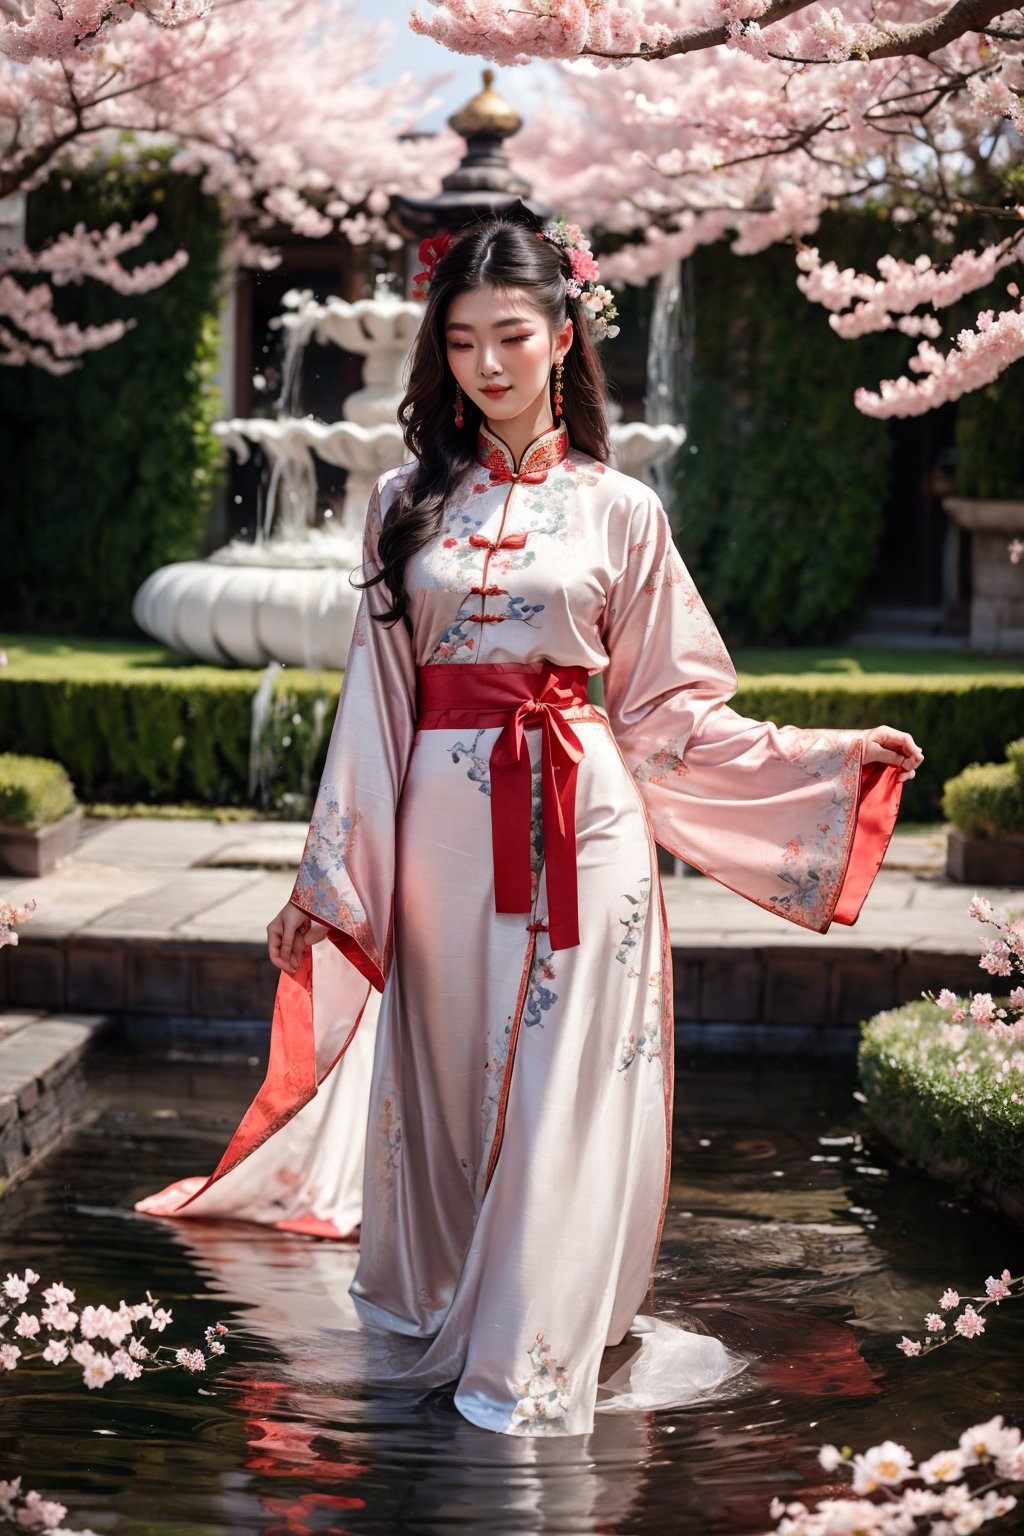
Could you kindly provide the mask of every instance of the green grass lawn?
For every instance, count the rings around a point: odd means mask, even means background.
[[[740,647],[731,652],[740,678],[810,678],[826,683],[861,682],[866,678],[920,679],[933,677],[1024,678],[1024,657],[988,657],[952,650],[853,646],[849,647],[756,648]],[[202,673],[223,676],[225,669],[239,679],[250,675],[256,681],[261,675],[258,669],[227,669],[191,662],[155,642],[126,639],[106,639],[16,634],[0,636],[0,646],[8,657],[8,675],[94,679],[187,669],[200,681]]]
[[[199,683],[228,677],[240,683],[250,679],[254,689],[263,675],[261,669],[227,668],[192,661],[155,642],[127,639],[108,639],[0,633],[0,648],[7,656],[7,667],[0,666],[0,682],[5,677],[24,677],[36,680],[62,679],[100,681],[115,681],[119,676],[139,680],[148,676],[166,677],[169,672]],[[300,669],[288,669],[310,679],[323,679],[336,688],[341,674],[337,672],[304,672]]]
[[[877,678],[880,674],[899,679],[944,676],[988,678],[1012,675],[1024,677],[1024,657],[994,657],[974,655],[958,650],[935,650],[913,647],[904,648],[851,646],[847,647],[769,648],[738,648],[731,652],[739,676],[774,677],[812,675],[830,683],[848,679],[859,682],[866,677]]]

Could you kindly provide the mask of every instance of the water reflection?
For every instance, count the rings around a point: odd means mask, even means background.
[[[695,1322],[755,1362],[713,1401],[670,1412],[599,1415],[594,1435],[569,1441],[494,1436],[463,1421],[446,1392],[382,1395],[365,1387],[367,1336],[358,1330],[347,1292],[356,1256],[344,1246],[231,1224],[156,1223],[130,1212],[136,1195],[215,1156],[260,1072],[243,1058],[215,1063],[112,1051],[97,1067],[90,1090],[99,1114],[4,1203],[0,1266],[25,1267],[76,1286],[85,1301],[136,1299],[148,1287],[175,1311],[175,1342],[197,1343],[205,1325],[221,1316],[233,1329],[227,1366],[200,1383],[172,1373],[87,1394],[67,1375],[34,1367],[6,1380],[4,1476],[23,1470],[29,1483],[68,1503],[71,1523],[128,1536],[272,1536],[276,1533],[478,1533],[483,1536],[656,1532],[735,1536],[764,1529],[771,1495],[812,1497],[821,1481],[813,1450],[825,1440],[863,1445],[894,1435],[922,1454],[954,1441],[964,1423],[999,1412],[1024,1424],[1020,1363],[1024,1318],[1005,1308],[982,1339],[909,1363],[893,1349],[894,1335],[915,1328],[947,1283],[973,1289],[987,1274],[1022,1265],[1022,1240],[921,1177],[887,1162],[873,1146],[851,1097],[852,1073],[744,1064],[686,1069],[682,1075],[672,1197],[656,1287],[656,1315]]]

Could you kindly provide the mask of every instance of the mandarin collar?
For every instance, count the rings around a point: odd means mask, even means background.
[[[504,441],[481,424],[477,439],[477,462],[491,470],[493,480],[517,480],[529,477],[538,481],[543,480],[548,470],[561,462],[569,450],[569,438],[565,422],[561,421],[531,441],[524,452],[518,471],[512,452]]]

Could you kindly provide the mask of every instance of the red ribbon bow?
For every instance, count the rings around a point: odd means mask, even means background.
[[[545,864],[552,949],[578,946],[579,932],[575,807],[578,766],[584,755],[580,739],[560,711],[578,700],[572,691],[549,677],[540,696],[520,702],[492,748],[490,763],[492,806],[492,841],[497,912],[516,913],[531,911],[531,762],[524,736],[527,724],[539,724],[542,732],[542,804]]]
[[[576,859],[576,781],[584,749],[568,718],[593,718],[588,702],[586,668],[548,664],[545,671],[508,664],[435,664],[419,668],[419,729],[447,729],[473,725],[502,727],[490,754],[492,844],[496,911],[514,913],[531,911],[531,760],[524,734],[529,726],[540,726],[544,858],[551,948],[568,948],[579,944],[579,908]]]

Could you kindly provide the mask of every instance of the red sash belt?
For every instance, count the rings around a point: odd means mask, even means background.
[[[524,730],[534,726],[542,730],[542,809],[550,943],[555,950],[579,944],[575,801],[578,764],[584,756],[583,747],[568,721],[601,718],[588,703],[586,668],[543,664],[541,671],[516,664],[468,664],[433,664],[419,668],[419,730],[502,726],[490,756],[491,816],[496,912],[523,913],[531,911],[531,765]]]

